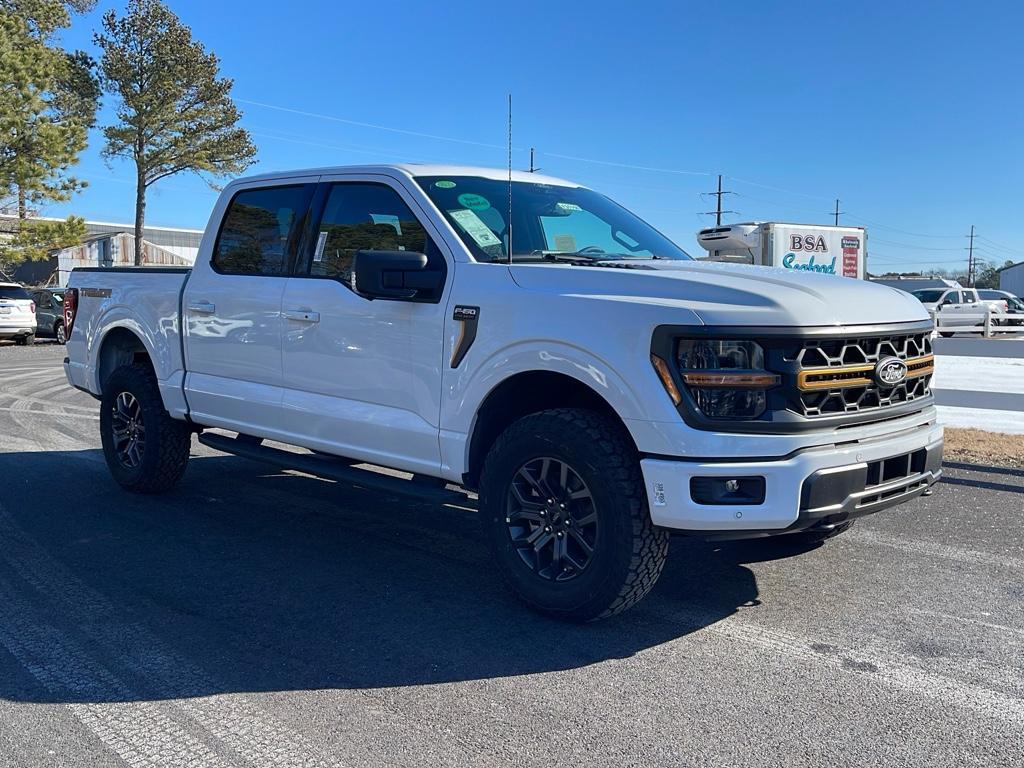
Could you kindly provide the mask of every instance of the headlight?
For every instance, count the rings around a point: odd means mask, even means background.
[[[765,370],[764,350],[754,341],[689,339],[682,339],[677,342],[677,359],[680,375],[698,408],[708,417],[723,419],[753,419],[763,414],[767,406],[766,389],[779,384],[779,376]]]

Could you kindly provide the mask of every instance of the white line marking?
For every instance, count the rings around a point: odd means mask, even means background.
[[[725,620],[709,626],[708,630],[715,634],[762,648],[790,658],[829,665],[852,674],[857,674],[916,694],[981,713],[993,719],[1007,720],[1016,724],[1024,724],[1024,699],[1004,694],[987,688],[926,671],[918,667],[905,664],[894,658],[885,658],[847,650],[828,643],[815,643],[807,638],[734,620]]]
[[[228,766],[205,744],[191,735],[155,704],[137,699],[123,683],[72,644],[56,628],[31,622],[30,611],[8,583],[0,580],[0,642],[56,700],[81,699],[67,704],[72,714],[107,747],[133,768],[147,766],[211,767]]]
[[[949,620],[955,622],[969,624],[1014,634],[1024,636],[1024,629],[1020,629],[1001,624],[939,612],[913,608],[909,608],[911,612],[921,615]]]
[[[861,543],[890,548],[906,552],[948,559],[972,565],[992,566],[1024,572],[1024,560],[1012,557],[929,542],[908,540],[888,533],[883,534],[859,527],[855,527],[844,536],[844,541]]]
[[[116,650],[133,675],[152,680],[158,687],[174,692],[179,708],[236,753],[258,766],[314,768],[341,764],[318,755],[314,746],[304,737],[240,694],[208,694],[221,688],[196,665],[171,649],[149,631],[137,624],[124,622],[115,606],[100,594],[88,587],[32,540],[15,522],[8,512],[0,505],[0,538],[4,543],[0,555],[19,576],[44,595],[66,616],[77,621],[80,629],[102,647]]]

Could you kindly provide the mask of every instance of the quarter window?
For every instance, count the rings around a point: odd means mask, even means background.
[[[419,221],[395,190],[382,184],[352,182],[334,184],[327,199],[314,245],[315,249],[309,271],[312,276],[336,278],[352,288],[353,284],[353,261],[358,250],[408,251],[427,254],[429,269],[445,270],[444,258]]]
[[[221,273],[246,275],[283,276],[290,272],[290,263],[300,229],[299,223],[305,214],[313,189],[312,185],[291,186],[253,189],[240,192],[232,199],[224,218],[215,249],[212,264]]]

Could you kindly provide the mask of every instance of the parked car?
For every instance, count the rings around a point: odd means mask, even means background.
[[[544,613],[582,622],[615,614],[637,603],[656,582],[666,559],[670,531],[714,539],[788,536],[792,542],[817,543],[849,529],[856,519],[924,495],[940,477],[943,437],[930,388],[932,322],[916,298],[888,287],[809,271],[697,261],[628,210],[577,184],[536,174],[442,166],[405,165],[332,168],[251,177],[228,184],[216,204],[194,268],[74,269],[65,296],[68,381],[99,398],[100,432],[108,470],[126,490],[156,494],[177,484],[186,470],[192,435],[215,449],[377,490],[452,501],[451,483],[479,493],[479,515],[491,559],[521,599]],[[285,442],[317,453],[275,449],[263,440]],[[364,463],[401,471],[403,476],[353,466]],[[387,515],[386,495],[366,500]]]
[[[1005,291],[990,289],[980,289],[978,292],[980,297],[985,300],[998,300],[1005,301],[1007,307],[1006,311],[1009,316],[1008,323],[1012,325],[1024,325],[1024,300],[1009,292]]]
[[[66,340],[63,315],[63,289],[49,288],[36,288],[30,290],[30,294],[35,302],[35,311],[37,326],[37,335],[55,338],[59,344],[64,344]]]
[[[22,285],[15,283],[0,283],[0,339],[13,339],[18,345],[31,345],[34,341],[36,329],[35,306],[30,296]]]
[[[928,310],[936,315],[936,327],[941,335],[945,337],[952,336],[956,331],[945,329],[956,328],[969,329],[973,330],[984,325],[986,312],[993,312],[992,323],[998,325],[1007,322],[1007,302],[1001,298],[987,300],[980,297],[978,290],[973,288],[926,288],[911,292]]]

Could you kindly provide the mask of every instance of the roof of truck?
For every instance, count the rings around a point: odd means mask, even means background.
[[[238,178],[237,182],[241,182],[288,177],[324,175],[346,173],[393,175],[397,172],[409,177],[426,176],[473,176],[496,180],[506,180],[510,177],[508,169],[440,164],[399,163],[391,164],[333,166],[290,170],[282,170]],[[562,186],[576,187],[583,186],[573,182],[542,174],[513,170],[511,176],[513,181],[538,183]]]

